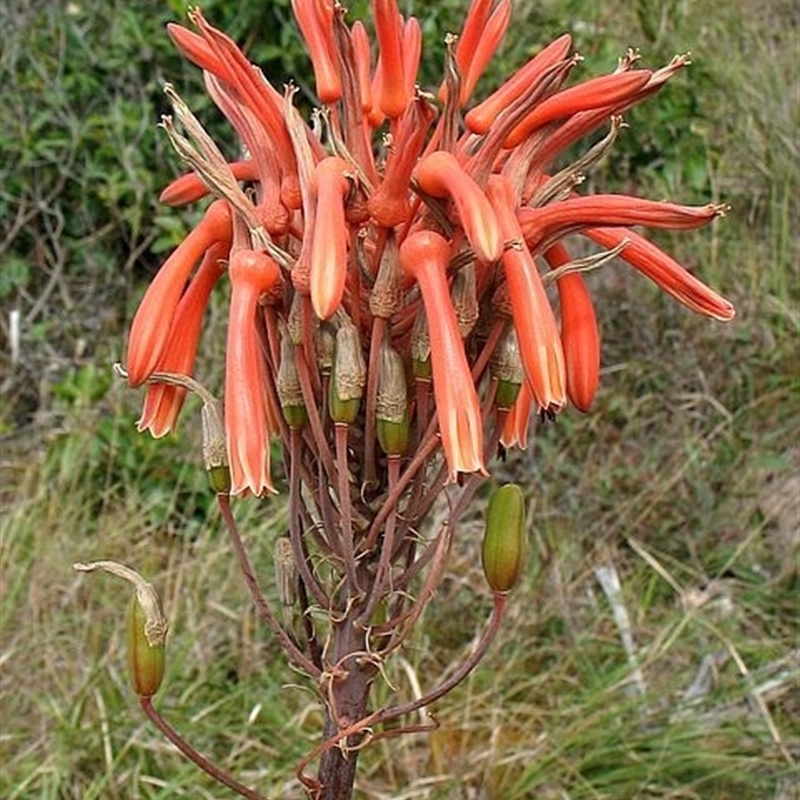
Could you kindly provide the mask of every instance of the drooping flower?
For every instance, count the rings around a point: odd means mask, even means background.
[[[420,231],[409,235],[400,248],[400,266],[418,282],[424,302],[429,331],[434,392],[443,447],[448,464],[451,479],[455,479],[459,472],[475,472],[486,473],[483,454],[483,436],[480,406],[449,295],[445,274],[450,255],[450,247],[443,237],[431,231]]]
[[[557,282],[561,322],[561,339],[566,371],[566,390],[571,403],[581,411],[586,412],[591,408],[598,388],[600,367],[600,342],[597,322],[591,298],[581,275],[576,272],[562,276]],[[570,256],[563,243],[557,242],[543,254],[551,268],[555,269],[571,262]]]
[[[226,243],[217,243],[207,251],[196,273],[178,304],[163,355],[157,366],[159,372],[191,376],[193,370],[204,314],[211,291],[225,270],[228,247]],[[138,431],[148,430],[154,438],[160,438],[176,429],[178,417],[185,401],[187,389],[176,385],[165,383],[152,383],[148,386],[141,417],[137,423]]]
[[[424,158],[418,163],[414,171],[414,177],[422,190],[433,197],[451,198],[456,208],[459,221],[478,258],[485,262],[494,262],[500,257],[502,245],[501,235],[493,209],[483,191],[471,176],[466,172],[453,155],[444,151],[435,151]]]
[[[146,380],[156,369],[165,351],[173,318],[191,271],[204,253],[216,243],[230,243],[232,234],[230,206],[225,200],[218,200],[211,204],[200,223],[193,229],[162,266],[147,290],[134,317],[128,341],[127,368],[129,384],[136,387]]]
[[[523,239],[521,229],[514,212],[515,198],[510,182],[501,175],[490,177],[487,194],[497,214],[499,225],[505,239],[512,243],[504,250],[502,258],[515,327],[528,384],[539,407],[546,410],[559,410],[566,404],[566,389],[564,356],[555,318],[534,260]]]
[[[257,496],[266,491],[274,492],[270,472],[268,411],[266,405],[266,365],[257,328],[256,314],[260,297],[271,289],[280,278],[279,267],[265,253],[243,248],[231,254],[229,272],[232,287],[226,356],[224,411],[232,494],[248,491]]]

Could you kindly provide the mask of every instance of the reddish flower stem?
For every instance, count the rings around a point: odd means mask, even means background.
[[[188,743],[166,720],[152,704],[152,697],[144,696],[139,698],[140,706],[148,718],[169,741],[186,757],[215,780],[248,800],[268,800],[265,796],[241,783],[206,758]]]

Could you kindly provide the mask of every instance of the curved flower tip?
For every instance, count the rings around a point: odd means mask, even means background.
[[[488,474],[484,465],[482,420],[480,405],[458,328],[457,320],[451,301],[445,273],[450,254],[450,245],[441,235],[428,230],[423,230],[410,235],[400,247],[400,263],[403,270],[416,279],[422,295],[429,332],[434,395],[444,451],[451,479],[455,479],[459,472]]]
[[[216,242],[230,243],[232,234],[231,209],[226,201],[218,200],[210,205],[203,218],[165,262],[148,288],[134,317],[129,336],[127,362],[128,379],[131,386],[137,386],[144,382],[156,369],[165,351],[173,318],[191,270],[203,254]]]
[[[324,159],[317,164],[314,175],[316,186],[316,212],[312,243],[310,270],[310,289],[313,308],[318,317],[323,320],[329,319],[340,305],[344,291],[347,272],[347,254],[348,232],[345,211],[345,204],[350,188],[350,182],[346,176],[351,169],[347,162],[340,158],[332,156]]]
[[[435,151],[424,158],[418,163],[413,174],[421,190],[432,196],[452,198],[468,240],[479,260],[489,263],[496,261],[500,258],[502,251],[502,237],[494,210],[483,191],[452,154],[444,151]]]
[[[229,270],[232,288],[227,344],[225,386],[225,423],[229,465],[231,476],[231,494],[250,492],[256,495],[275,491],[270,475],[268,410],[266,404],[266,368],[257,327],[257,310],[259,298],[280,279],[280,272],[276,263],[264,253],[250,250],[239,250],[231,256]]]

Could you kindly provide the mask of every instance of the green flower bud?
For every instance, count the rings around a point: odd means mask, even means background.
[[[86,563],[76,562],[72,567],[81,572],[103,571],[117,576],[132,584],[136,591],[129,609],[127,627],[128,662],[132,686],[140,697],[150,697],[158,690],[163,677],[165,666],[165,642],[168,629],[168,623],[163,613],[159,598],[153,586],[133,569],[121,563],[109,560],[104,560]]]
[[[457,271],[454,277],[451,289],[451,297],[458,324],[459,332],[462,339],[466,339],[477,323],[479,316],[479,306],[477,298],[476,275],[474,260]]]
[[[491,497],[487,510],[485,532],[482,547],[482,562],[485,576],[491,588],[497,593],[505,593],[514,588],[518,581],[524,565],[526,553],[524,497],[521,488],[514,484],[508,484],[498,488]]]
[[[424,310],[420,309],[415,319],[412,330],[411,347],[412,369],[414,377],[421,380],[430,380],[432,375],[430,338]]]
[[[165,668],[165,630],[153,633],[152,624],[137,594],[132,599],[128,620],[128,660],[130,679],[135,692],[141,697],[149,697],[155,694],[161,685]]]
[[[407,390],[405,372],[405,366],[401,357],[397,351],[385,345],[381,349],[381,357],[379,369],[376,402],[376,431],[379,444],[387,455],[402,455],[407,448],[409,437],[409,422],[407,410]]]
[[[279,322],[281,358],[276,381],[276,388],[283,416],[290,428],[300,429],[306,424],[308,416],[304,401],[301,384],[297,370],[295,348],[285,323]]]
[[[215,494],[229,494],[231,484],[230,473],[228,465],[226,443],[223,423],[218,402],[208,399],[201,408],[201,420],[204,464],[210,487]]]
[[[228,465],[221,465],[207,469],[206,473],[208,482],[211,489],[216,495],[224,495],[230,493],[231,483],[230,471]]]
[[[336,344],[333,368],[329,385],[329,404],[331,417],[335,423],[352,424],[357,416],[366,380],[366,367],[363,356],[359,334],[352,322],[345,315],[339,314],[341,325],[336,332]]]
[[[500,340],[492,356],[490,364],[492,375],[499,381],[495,399],[496,408],[507,410],[511,409],[516,401],[520,389],[525,377],[516,334],[513,326],[509,326]]]

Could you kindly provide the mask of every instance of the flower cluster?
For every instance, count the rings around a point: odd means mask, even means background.
[[[174,207],[216,194],[199,223],[159,270],[138,308],[130,334],[126,367],[131,385],[147,383],[160,373],[192,375],[205,306],[216,283],[226,275],[231,285],[223,420],[233,493],[271,491],[270,440],[300,431],[299,466],[308,476],[323,472],[343,497],[351,483],[362,487],[356,498],[386,485],[386,472],[401,459],[432,455],[441,441],[445,481],[464,473],[486,474],[486,456],[498,447],[525,446],[531,414],[553,415],[570,403],[584,412],[593,404],[600,366],[598,326],[582,273],[618,256],[689,308],[720,320],[732,319],[733,307],[631,227],[690,229],[706,224],[725,211],[719,204],[691,207],[613,194],[580,195],[584,175],[612,146],[625,111],[658,91],[688,60],[680,56],[658,70],[641,69],[630,51],[611,74],[571,84],[569,79],[580,60],[567,33],[550,43],[484,100],[473,100],[474,87],[510,25],[511,0],[473,0],[459,36],[447,37],[444,82],[430,93],[417,86],[422,31],[417,18],[401,16],[395,0],[373,0],[374,41],[362,21],[347,24],[344,10],[331,0],[292,0],[293,10],[313,63],[320,109],[308,125],[293,104],[294,88],[279,92],[226,35],[209,24],[198,9],[189,14],[195,30],[171,24],[168,31],[180,51],[202,70],[208,92],[241,139],[242,159],[228,163],[177,95],[170,90],[176,117],[163,124],[192,171],[169,185],[160,198]],[[186,389],[150,381],[140,426],[158,437],[174,429]],[[565,240],[576,234],[600,247],[599,253],[574,261]],[[589,140],[585,154],[569,165],[558,164],[565,151]],[[343,461],[330,456],[331,442],[341,437]]]

